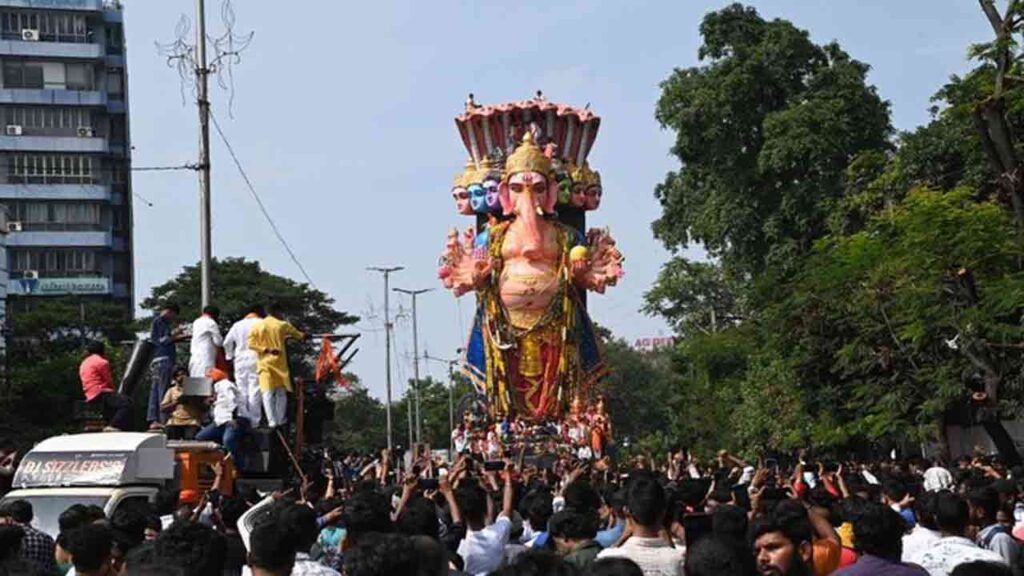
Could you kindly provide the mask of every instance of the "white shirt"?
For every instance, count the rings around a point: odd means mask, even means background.
[[[464,561],[464,570],[467,574],[484,576],[500,567],[504,556],[504,548],[508,544],[512,527],[512,521],[502,514],[497,517],[494,523],[479,531],[467,530],[466,536],[460,543],[457,551]]]
[[[246,317],[232,325],[223,341],[226,359],[233,362],[236,370],[247,368],[255,369],[257,365],[258,355],[248,347],[248,336],[253,326],[263,319],[257,317]]]
[[[311,560],[309,554],[298,552],[295,556],[295,562],[290,576],[340,576],[340,574],[335,570],[318,562]],[[247,565],[242,568],[241,576],[252,576],[251,568]]]
[[[466,451],[468,447],[469,441],[464,432],[457,429],[452,432],[454,442],[454,446],[456,454],[461,454]]]
[[[902,539],[903,543],[901,561],[906,562],[913,557],[925,551],[941,538],[941,533],[924,527],[918,523],[909,534],[904,535]]]
[[[977,561],[991,562],[1006,565],[1005,560],[998,554],[981,548],[966,538],[950,536],[941,538],[933,543],[930,547],[909,558],[909,562],[920,565],[932,576],[948,576],[957,565]]]
[[[217,348],[223,344],[223,339],[216,321],[204,314],[194,321],[192,325],[192,336],[190,344],[190,352],[189,373],[190,377],[206,377],[209,369],[216,366]]]
[[[634,536],[629,538],[619,547],[602,550],[598,555],[598,559],[609,558],[626,558],[635,562],[640,568],[645,576],[684,576],[685,552],[680,548],[672,548],[663,538],[639,538]]]
[[[216,397],[213,407],[213,413],[214,423],[219,426],[232,420],[239,403],[239,391],[235,383],[227,379],[223,379],[215,383],[214,386]]]

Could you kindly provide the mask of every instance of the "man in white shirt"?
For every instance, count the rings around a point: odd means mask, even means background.
[[[254,305],[249,310],[248,314],[241,320],[232,325],[223,341],[226,360],[233,363],[234,379],[240,391],[239,412],[240,416],[248,419],[252,428],[258,428],[262,415],[262,396],[258,380],[258,355],[248,347],[248,338],[252,327],[267,315],[262,305]]]
[[[467,451],[469,447],[469,442],[468,433],[464,424],[460,424],[459,427],[452,431],[452,436],[455,453],[456,455],[460,455]]]
[[[248,421],[243,419],[236,419],[236,411],[239,405],[240,394],[237,387],[227,376],[224,372],[215,368],[208,370],[207,377],[214,381],[213,412],[213,421],[205,426],[196,436],[197,441],[212,441],[222,444],[227,452],[237,458],[237,444],[240,437],[248,426]]]
[[[293,545],[294,560],[290,572],[290,576],[340,576],[338,572],[316,561],[312,560],[309,553],[316,541],[318,530],[316,513],[308,506],[296,504],[281,507],[271,525],[276,525],[280,536],[288,535],[285,541]],[[250,565],[242,568],[242,576],[281,576],[288,562],[252,562],[253,556],[262,556],[255,546],[260,545],[265,547],[260,534],[264,529],[264,523],[254,529],[250,543]],[[267,570],[268,566],[260,564],[278,564],[282,570]],[[290,555],[281,553],[281,559],[286,560]]]
[[[190,346],[189,376],[199,378],[206,377],[208,371],[216,366],[218,350],[223,344],[223,339],[217,321],[219,314],[219,309],[215,306],[208,306],[203,309],[202,315],[193,322]]]
[[[502,510],[492,524],[486,525],[489,496],[479,485],[461,486],[456,493],[456,501],[467,529],[465,537],[460,543],[457,551],[464,561],[464,572],[477,576],[483,576],[499,568],[502,563],[505,547],[509,542],[512,529],[513,495],[514,495],[510,471],[506,470],[503,475],[505,483],[503,494]]]
[[[911,531],[902,537],[902,551],[901,558],[902,562],[908,562],[910,558],[928,549],[931,545],[942,537],[935,522],[934,512],[937,493],[922,493],[915,502],[914,509],[917,519],[917,523]]]
[[[628,558],[639,566],[645,576],[682,576],[684,572],[685,554],[683,550],[675,547],[661,535],[667,502],[664,490],[654,478],[640,477],[631,480],[627,498],[628,518],[631,535],[620,547],[602,550],[598,555],[598,559],[607,558]]]
[[[926,549],[908,558],[909,562],[921,566],[932,576],[947,576],[959,565],[976,561],[991,562],[1005,565],[1006,561],[997,553],[983,549],[970,540],[964,537],[970,518],[968,503],[957,494],[943,492],[937,494],[935,500],[935,519],[942,536]]]

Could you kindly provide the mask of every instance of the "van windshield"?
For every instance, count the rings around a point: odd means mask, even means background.
[[[33,527],[56,538],[59,532],[59,517],[67,509],[73,505],[80,504],[87,506],[94,505],[104,509],[109,499],[108,495],[38,495],[16,498],[4,498],[3,502],[16,499],[28,501],[33,508],[34,519],[32,523]]]

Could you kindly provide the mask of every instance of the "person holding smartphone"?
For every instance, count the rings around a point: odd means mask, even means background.
[[[460,485],[455,494],[455,500],[466,526],[466,534],[458,547],[458,553],[464,560],[464,571],[470,574],[487,574],[499,568],[504,556],[504,548],[508,544],[512,530],[513,497],[514,493],[512,467],[510,463],[503,472],[504,486],[501,511],[493,523],[487,525],[488,495],[480,485],[475,483]]]

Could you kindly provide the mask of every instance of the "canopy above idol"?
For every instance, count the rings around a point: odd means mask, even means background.
[[[455,119],[459,132],[471,160],[479,166],[487,159],[500,163],[518,146],[527,130],[533,130],[535,140],[552,158],[556,158],[569,165],[580,166],[584,165],[596,139],[601,121],[588,107],[581,108],[550,102],[539,92],[534,99],[491,105],[478,105],[472,93],[467,100],[465,111]]]

